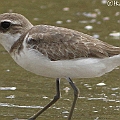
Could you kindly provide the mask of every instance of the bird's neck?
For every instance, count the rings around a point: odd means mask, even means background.
[[[5,37],[1,38],[0,39],[2,39],[2,42],[1,43],[5,49],[9,52],[11,48],[14,43],[15,42],[20,38],[21,34],[19,33],[15,34],[16,35],[12,34],[14,35],[8,34],[4,35],[4,36]],[[0,33],[3,34],[5,33]]]

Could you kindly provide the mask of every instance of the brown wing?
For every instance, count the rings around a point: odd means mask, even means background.
[[[39,25],[41,26],[36,26],[32,28],[29,32],[29,34],[28,38],[26,42],[27,43],[27,47],[29,47],[33,49],[37,49],[39,51],[44,55],[48,57],[49,59],[53,61],[71,59],[85,57],[93,57],[100,58],[109,57],[115,55],[120,54],[120,48],[118,47],[113,46],[101,41],[90,36],[77,31],[72,30],[65,28],[51,26],[45,25]]]

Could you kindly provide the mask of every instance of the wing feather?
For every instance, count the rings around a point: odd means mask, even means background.
[[[33,49],[36,49],[44,55],[48,57],[51,61],[75,59],[75,58],[88,57],[93,57],[100,58],[109,57],[115,55],[120,54],[120,48],[118,47],[113,46],[87,35],[80,32],[65,28],[51,26],[45,25],[34,26],[29,32],[29,35],[26,41],[27,47],[29,47]]]

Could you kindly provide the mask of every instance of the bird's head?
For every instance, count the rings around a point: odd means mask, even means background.
[[[33,27],[33,26],[23,15],[15,13],[3,13],[5,14],[1,14],[0,17],[0,42],[7,51],[9,51],[11,47],[14,43],[16,41],[20,38],[21,35]]]

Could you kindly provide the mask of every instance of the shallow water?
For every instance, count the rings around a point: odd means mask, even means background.
[[[3,1],[1,0],[0,9],[0,13],[9,12],[15,12],[20,13],[27,17],[34,25],[39,24],[47,24],[66,27],[69,28],[84,32],[109,43],[120,47],[120,8],[117,4],[113,4],[112,0],[108,2],[105,0],[89,0],[89,2],[84,0],[71,0],[67,1],[51,0],[30,0],[29,2],[24,0],[19,1],[13,0],[7,0]],[[29,117],[42,108],[52,99],[55,94],[55,80],[35,75],[26,71],[17,65],[7,53],[1,45],[0,47],[0,120],[13,120],[24,119]],[[73,80],[78,87],[80,91],[80,93],[73,116],[73,120],[120,120],[120,71],[119,67],[113,71],[101,77],[92,79],[75,79]],[[43,120],[57,120],[55,119],[63,120],[67,120],[67,118],[73,98],[73,92],[66,80],[62,79],[61,82],[61,97],[59,101],[40,116],[38,119]],[[120,0],[116,1],[120,3]]]

